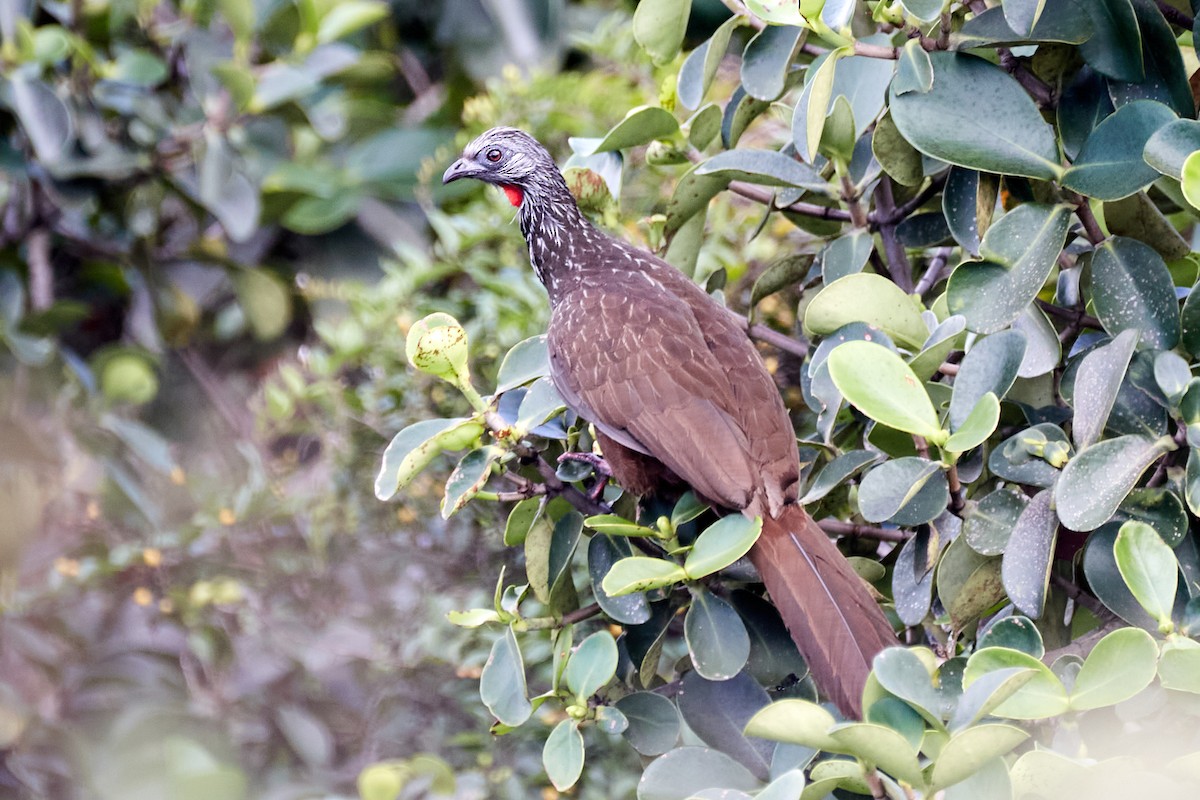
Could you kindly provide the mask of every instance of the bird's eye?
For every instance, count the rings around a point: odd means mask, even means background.
[[[502,156],[501,150],[497,148],[493,148],[486,153],[486,157],[489,162],[495,163],[501,160]]]

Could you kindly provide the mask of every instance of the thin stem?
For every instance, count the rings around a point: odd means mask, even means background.
[[[956,464],[951,464],[947,471],[947,480],[949,485],[950,497],[950,510],[955,513],[961,512],[965,506],[964,494],[962,485],[957,470]]]
[[[854,41],[854,51],[855,55],[879,59],[892,60],[896,60],[899,58],[900,48],[892,46],[880,45],[872,44],[859,41]]]
[[[911,533],[898,529],[889,529],[839,520],[835,518],[828,518],[818,521],[818,525],[825,533],[856,538],[864,538],[882,541],[899,543],[909,540]]]
[[[1189,31],[1193,29],[1194,23],[1194,19],[1183,11],[1174,7],[1162,0],[1156,0],[1156,4],[1166,20],[1172,24],[1183,28]]]
[[[870,788],[872,797],[876,800],[886,800],[888,795],[884,786],[881,778],[877,770],[873,769],[863,774],[866,782]]]
[[[1106,238],[1097,221],[1093,213],[1087,198],[1080,198],[1076,205],[1076,213],[1082,224],[1086,235],[1088,239],[1093,245],[1097,245],[1103,242]]]
[[[842,189],[842,198],[846,203],[853,223],[856,228],[868,228],[868,218],[860,203],[860,195],[857,188],[849,175],[843,173],[841,177]]]
[[[1125,626],[1124,622],[1117,618],[1111,618],[1098,628],[1085,634],[1077,639],[1062,647],[1046,652],[1041,659],[1046,665],[1051,665],[1059,658],[1066,655],[1073,655],[1084,659],[1108,633]]]
[[[1055,104],[1053,89],[1027,69],[1021,61],[1007,48],[997,48],[1000,60],[1000,65],[1015,78],[1038,105],[1042,109],[1052,108]]]
[[[892,280],[907,293],[913,291],[911,271],[904,245],[898,238],[895,223],[886,222],[879,225],[879,231],[883,241],[888,273]],[[885,173],[880,180],[875,195],[877,212],[882,213],[885,219],[890,219],[896,210],[891,179]]]
[[[598,615],[603,611],[597,603],[593,603],[567,613],[559,617],[540,617],[523,620],[523,629],[528,630],[540,630],[560,628],[583,621]]]
[[[885,214],[878,210],[868,215],[872,223],[878,226],[889,224],[897,224],[923,205],[941,190],[945,183],[947,177],[943,174],[932,180],[929,185],[912,198],[898,206],[894,206],[890,212]]]
[[[1052,574],[1051,581],[1054,585],[1063,590],[1073,601],[1089,610],[1100,619],[1108,619],[1112,614],[1099,600],[1083,591],[1078,585],[1060,575]]]
[[[757,17],[750,13],[741,0],[720,0],[731,11],[734,16],[740,16],[744,18],[746,23],[757,30],[763,30],[767,24]]]
[[[1063,308],[1044,300],[1038,299],[1036,304],[1046,313],[1082,327],[1089,327],[1099,330],[1104,327],[1097,318],[1088,315],[1081,310]]]
[[[781,209],[816,218],[839,221],[852,221],[851,215],[846,211],[842,209],[801,202],[796,202]],[[729,184],[729,190],[738,195],[766,205],[773,205],[774,194],[769,190],[759,186],[740,181],[734,181]]]
[[[931,289],[940,281],[952,250],[948,247],[938,248],[922,276],[913,291],[917,296],[922,296]]]
[[[929,449],[928,444],[925,438],[914,433],[912,437],[917,454],[924,459],[929,459]]]

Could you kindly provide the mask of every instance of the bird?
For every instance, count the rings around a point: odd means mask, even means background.
[[[736,316],[676,268],[650,252],[598,229],[581,212],[552,156],[534,137],[514,127],[494,127],[473,140],[444,172],[443,183],[469,178],[500,187],[515,208],[533,269],[548,293],[551,310],[547,338],[550,378],[568,408],[593,425],[601,453],[617,484],[639,496],[652,492],[661,481],[682,481],[713,507],[762,518],[762,532],[748,554],[822,693],[847,717],[861,718],[863,690],[875,655],[898,642],[893,628],[869,589],[835,545],[797,501],[801,469],[795,430],[776,384]]]

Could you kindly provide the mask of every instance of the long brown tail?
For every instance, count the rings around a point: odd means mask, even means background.
[[[897,644],[896,635],[865,584],[838,549],[800,505],[786,506],[777,519],[765,518],[762,535],[749,554],[820,689],[849,717],[861,718],[862,693],[874,656],[886,647]]]

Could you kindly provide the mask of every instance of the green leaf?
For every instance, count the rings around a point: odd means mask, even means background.
[[[717,72],[717,68],[724,57],[733,30],[744,22],[744,18],[739,15],[733,15],[718,27],[711,37],[698,47],[689,55],[679,73],[677,95],[679,102],[687,108],[699,108]]]
[[[1082,450],[1098,440],[1108,420],[1129,366],[1139,335],[1137,330],[1124,330],[1111,343],[1097,348],[1083,357],[1076,375],[1074,395],[1075,405],[1072,432],[1076,447]]]
[[[821,61],[809,66],[801,100],[796,107],[793,123],[793,137],[798,152],[811,158],[818,151],[826,119],[833,96],[835,72],[838,60],[847,55],[850,51],[843,47],[831,51]],[[803,138],[799,135],[803,130]]]
[[[993,333],[1012,325],[1035,298],[1046,282],[1062,249],[1070,221],[1069,207],[1063,205],[1051,206],[1029,203],[1018,206],[987,229],[979,248],[987,260],[960,264],[952,273],[947,288],[948,309],[953,313],[965,316],[971,330],[981,333]]]
[[[357,214],[362,198],[354,191],[342,190],[328,197],[309,197],[301,199],[290,207],[281,219],[282,224],[290,230],[307,235],[316,235],[330,232],[344,225]]]
[[[1100,123],[1085,141],[1073,164],[1063,175],[1062,181],[1065,186],[1087,196],[1105,200],[1118,200],[1146,188],[1157,179],[1159,173],[1142,158],[1143,149],[1153,134],[1177,118],[1175,113],[1165,105],[1149,100],[1139,100],[1123,106]]]
[[[912,785],[923,784],[923,776],[915,748],[899,733],[881,725],[866,723],[853,723],[837,727],[830,734],[830,738],[834,740],[844,752],[851,753],[870,767],[879,767],[889,774]]]
[[[916,457],[906,457],[887,461],[868,472],[861,482],[858,497],[860,514],[869,522],[891,521],[900,525],[913,526],[930,521],[945,509],[949,496],[946,480],[938,463]]]
[[[1174,548],[1184,539],[1188,531],[1187,513],[1180,495],[1170,488],[1155,487],[1134,489],[1119,508],[1115,519],[1122,522],[1131,520],[1146,523],[1156,530],[1170,548]]]
[[[1047,3],[1047,0],[1008,0],[1002,7],[1006,22],[1013,31],[1019,35],[1026,36],[1030,35],[1034,29]]]
[[[758,18],[773,25],[803,26],[807,28],[808,22],[803,16],[798,3],[787,0],[745,0],[744,4],[749,11]]]
[[[687,574],[683,568],[673,562],[658,558],[634,556],[616,562],[602,581],[602,587],[607,594],[612,597],[664,587],[687,579]]]
[[[905,186],[918,186],[924,178],[923,156],[899,133],[889,111],[880,118],[872,135],[872,151],[883,170],[897,182]]]
[[[966,21],[960,30],[950,35],[953,49],[969,49],[991,45],[1015,45],[1054,42],[1077,45],[1085,41],[1093,34],[1094,26],[1081,5],[1073,0],[1060,0],[1048,3],[1030,32],[1024,34],[1014,31],[1006,19],[1004,7],[992,7]]]
[[[755,800],[794,800],[799,797],[806,783],[806,779],[802,770],[798,768],[794,768],[776,777],[771,783],[755,796]]]
[[[825,286],[812,300],[805,312],[804,327],[816,335],[827,335],[852,322],[863,322],[881,329],[892,339],[913,350],[918,350],[928,337],[929,332],[922,318],[919,303],[888,279],[872,273],[859,273],[847,276]]]
[[[583,520],[586,526],[599,533],[611,536],[626,536],[659,538],[660,534],[657,530],[639,525],[620,516],[611,514],[591,516]]]
[[[1135,239],[1152,247],[1168,262],[1187,258],[1190,252],[1190,246],[1145,192],[1138,192],[1123,200],[1105,203],[1103,207],[1105,223],[1111,234]]]
[[[612,634],[605,630],[601,630],[590,635],[582,641],[569,658],[564,675],[567,686],[578,698],[585,699],[590,697],[606,685],[615,676],[618,659],[618,649]]]
[[[678,741],[681,729],[679,714],[674,703],[657,693],[644,691],[629,694],[617,701],[615,705],[626,717],[629,724],[623,734],[625,738],[638,753],[644,756],[658,756],[672,749]]]
[[[942,729],[941,712],[942,701],[933,684],[932,667],[914,650],[896,647],[885,649],[876,656],[873,663],[873,676],[886,691],[907,703],[937,729]],[[923,651],[927,656],[929,651]]]
[[[663,108],[651,106],[640,106],[632,109],[589,152],[582,155],[619,150],[646,144],[657,139],[667,138],[675,135],[680,127],[674,116]]]
[[[1094,530],[1111,517],[1148,467],[1163,454],[1176,448],[1169,438],[1156,441],[1133,434],[1099,442],[1082,451],[1069,461],[1062,471],[1055,489],[1057,512],[1064,525],[1073,530],[1084,531]]]
[[[760,596],[747,590],[736,590],[728,598],[740,617],[750,638],[750,652],[745,671],[763,686],[780,685],[790,680],[799,680],[808,673],[808,667],[791,637],[777,609]]]
[[[869,233],[862,231],[853,231],[848,234],[836,238],[825,247],[820,256],[823,281],[827,285],[845,276],[862,272],[874,250],[873,240]]]
[[[286,331],[292,320],[292,299],[288,285],[272,272],[261,268],[241,271],[232,277],[239,304],[242,308],[254,337],[260,341],[271,341],[277,339]]]
[[[1091,18],[1094,29],[1093,35],[1080,45],[1080,52],[1086,62],[1100,73],[1118,80],[1134,82],[1142,81],[1145,75],[1142,59],[1142,39],[1137,19],[1130,0],[1091,0],[1082,4],[1084,12]]]
[[[939,426],[936,413],[923,385],[908,366],[896,353],[878,344],[860,341],[850,341],[836,347],[827,359],[831,378],[846,400],[872,419],[891,428],[924,437],[934,443],[943,443],[947,435]]]
[[[772,264],[756,279],[752,288],[750,305],[753,309],[764,298],[776,292],[800,283],[808,274],[814,259],[812,254],[788,255]]]
[[[380,469],[374,485],[376,497],[384,501],[388,500],[404,487],[431,462],[434,457],[445,450],[462,448],[477,439],[483,430],[482,424],[473,419],[456,418],[425,420],[406,427],[393,438],[384,453]]]
[[[829,194],[829,185],[816,170],[810,166],[776,151],[756,149],[735,149],[719,153],[696,167],[696,175],[712,175],[731,180],[742,180],[753,183],[772,186],[791,186]]]
[[[637,5],[633,19],[633,35],[637,42],[651,57],[657,63],[664,63],[674,58],[679,52],[687,25],[691,7],[691,0],[645,0]]]
[[[726,754],[710,748],[689,746],[671,750],[653,761],[644,771],[638,785],[637,800],[689,800],[696,793],[706,789],[722,789],[748,792],[760,789],[762,785],[746,768]]]
[[[684,673],[677,698],[680,713],[687,727],[704,742],[735,758],[760,779],[765,780],[770,771],[773,746],[766,742],[744,736],[743,729],[748,720],[758,711],[770,703],[770,696],[749,674],[742,672],[723,680],[709,680],[694,670]]]
[[[919,39],[910,39],[901,50],[897,68],[897,73],[891,84],[891,91],[897,96],[912,92],[926,93],[933,87],[933,76],[932,63],[927,52],[922,45]]]
[[[816,703],[798,699],[785,699],[774,702],[760,710],[745,725],[745,735],[775,741],[801,745],[819,750],[836,747],[836,742],[828,735],[836,721],[828,711]]]
[[[1188,203],[1195,209],[1200,209],[1200,156],[1193,152],[1184,162],[1181,171],[1181,185],[1183,194]]]
[[[723,114],[720,107],[714,103],[708,103],[696,111],[683,125],[682,129],[686,131],[689,144],[701,151],[705,149],[720,132]]]
[[[464,611],[449,611],[446,615],[448,621],[454,625],[466,628],[476,628],[489,623],[500,621],[500,616],[494,609],[486,608],[477,608]]]
[[[737,613],[727,602],[698,586],[692,593],[692,602],[685,617],[684,628],[685,637],[695,670],[703,677],[715,681],[727,680],[739,673],[746,664],[750,651],[750,640],[744,625]]]
[[[512,628],[506,628],[503,634],[495,641],[480,676],[480,692],[481,700],[497,720],[510,727],[520,726],[531,716],[533,708],[528,698],[522,656]]]
[[[1169,632],[1173,625],[1171,615],[1176,596],[1179,565],[1175,555],[1154,529],[1141,522],[1126,522],[1121,527],[1113,546],[1114,556],[1118,570],[1131,592],[1146,611],[1158,624],[1161,631]]]
[[[726,178],[719,176],[697,174],[695,165],[681,176],[666,207],[667,222],[665,232],[667,236],[672,236],[696,215],[706,211],[708,202],[725,188],[729,182]]]
[[[1002,69],[974,56],[944,52],[930,53],[934,74],[933,88],[927,93],[914,92],[892,97],[891,113],[896,126],[908,141],[926,155],[957,165],[990,172],[1051,180],[1062,174],[1054,130],[1043,120],[1034,102],[1019,84]]]
[[[757,540],[762,530],[762,518],[750,519],[741,515],[733,514],[724,517],[706,529],[698,536],[685,560],[683,568],[689,579],[696,580],[725,568],[746,554]]]
[[[984,673],[964,691],[957,704],[950,722],[950,730],[959,731],[970,726],[979,719],[992,714],[995,708],[1006,701],[1040,673],[1036,670],[1018,667],[1009,667]]]
[[[1086,659],[1076,678],[1070,696],[1070,709],[1080,711],[1118,704],[1135,696],[1153,682],[1157,669],[1158,647],[1153,638],[1141,628],[1124,628],[1113,631],[1100,640]]]
[[[967,253],[978,257],[983,235],[989,231],[997,204],[999,184],[996,176],[958,167],[951,167],[947,177],[942,200],[942,210],[951,234]],[[1028,203],[1017,207],[1014,212],[1027,208],[1038,208],[1037,204]],[[956,272],[968,266],[969,262],[958,267]],[[1014,264],[1003,264],[1008,269]]]
[[[464,455],[447,480],[445,492],[441,506],[442,518],[448,518],[461,509],[482,489],[490,476],[492,467],[504,453],[504,449],[494,445],[488,445],[471,451]]]
[[[788,72],[795,52],[803,40],[805,32],[802,28],[791,26],[768,26],[756,34],[747,44],[743,54],[741,70],[741,82],[750,96],[763,101],[774,101],[782,94],[787,84]]]
[[[952,735],[939,754],[932,769],[930,784],[935,790],[955,784],[966,779],[982,768],[985,763],[1009,752],[1029,737],[1029,733],[1014,726],[998,724],[988,724],[971,727]]]
[[[951,541],[937,567],[936,582],[938,597],[950,615],[953,626],[960,629],[977,619],[1003,599],[1005,595],[1000,574],[1001,568],[1000,559],[981,556],[969,547],[966,542],[956,539]]]
[[[65,149],[73,137],[74,127],[70,110],[49,85],[20,71],[12,72],[9,84],[10,100],[12,107],[39,160],[52,167],[63,157]]]
[[[1189,119],[1176,119],[1157,129],[1146,142],[1142,154],[1145,162],[1162,174],[1180,180],[1185,161],[1191,154],[1200,150],[1200,121]]]
[[[501,363],[497,376],[496,394],[500,394],[549,374],[549,366],[545,333],[521,341],[510,349]]]
[[[505,545],[510,547],[522,545],[525,541],[529,531],[536,522],[541,519],[544,508],[544,498],[538,497],[532,497],[521,501],[514,505],[510,512],[506,522],[503,540]]]
[[[900,0],[900,4],[908,14],[923,22],[930,22],[938,19],[945,4],[942,0]]]
[[[584,763],[584,742],[579,730],[579,721],[567,718],[560,721],[551,732],[543,748],[542,760],[544,768],[551,782],[558,791],[562,792],[571,788],[579,779]]]
[[[1174,636],[1163,645],[1161,656],[1157,669],[1161,684],[1164,688],[1200,694],[1200,645],[1193,640]]]
[[[1006,592],[1016,608],[1033,619],[1039,619],[1045,604],[1058,529],[1058,519],[1051,505],[1052,494],[1050,490],[1042,490],[1025,507],[1013,528],[1002,558],[1001,576]]]
[[[1120,525],[1116,523],[1110,523],[1103,526],[1089,537],[1083,555],[1082,563],[1083,573],[1092,592],[1105,606],[1130,624],[1151,629],[1156,628],[1156,623],[1146,612],[1130,591],[1117,566],[1114,554],[1114,546]]]
[[[379,0],[342,0],[330,8],[320,21],[316,38],[318,43],[328,43],[347,36],[386,18],[389,13],[388,4]]]
[[[995,430],[1000,417],[1000,404],[994,393],[988,392],[980,398],[970,413],[960,426],[946,441],[942,446],[945,451],[951,453],[962,453],[977,447],[989,438]]]
[[[880,459],[879,454],[866,450],[853,450],[839,456],[827,464],[818,472],[804,496],[798,502],[804,505],[813,503],[825,496],[838,485],[865,467]]]
[[[989,392],[999,398],[1006,395],[1016,378],[1025,353],[1025,336],[1017,331],[1002,331],[978,340],[964,357],[954,383],[948,416],[951,429],[956,431],[961,428],[980,400]]]
[[[632,549],[626,539],[602,535],[591,537],[588,546],[588,567],[591,585],[596,601],[607,616],[619,623],[630,625],[639,625],[648,621],[651,615],[649,604],[644,594],[634,593],[624,595],[620,597],[611,597],[603,590],[603,580],[616,562],[632,555]]]
[[[994,708],[991,713],[997,716],[1026,720],[1042,719],[1060,714],[1068,708],[1067,693],[1061,682],[1047,666],[1029,654],[1006,648],[990,647],[975,651],[968,660],[964,678],[964,688],[969,690],[972,684],[991,671],[1014,668],[1029,669],[1035,672],[1036,676],[1023,685],[1008,699]]]
[[[968,545],[979,554],[987,556],[1001,555],[1004,551],[1014,528],[1027,503],[1025,496],[1008,488],[1002,488],[989,493],[980,500],[970,504],[963,523],[963,534]]]

